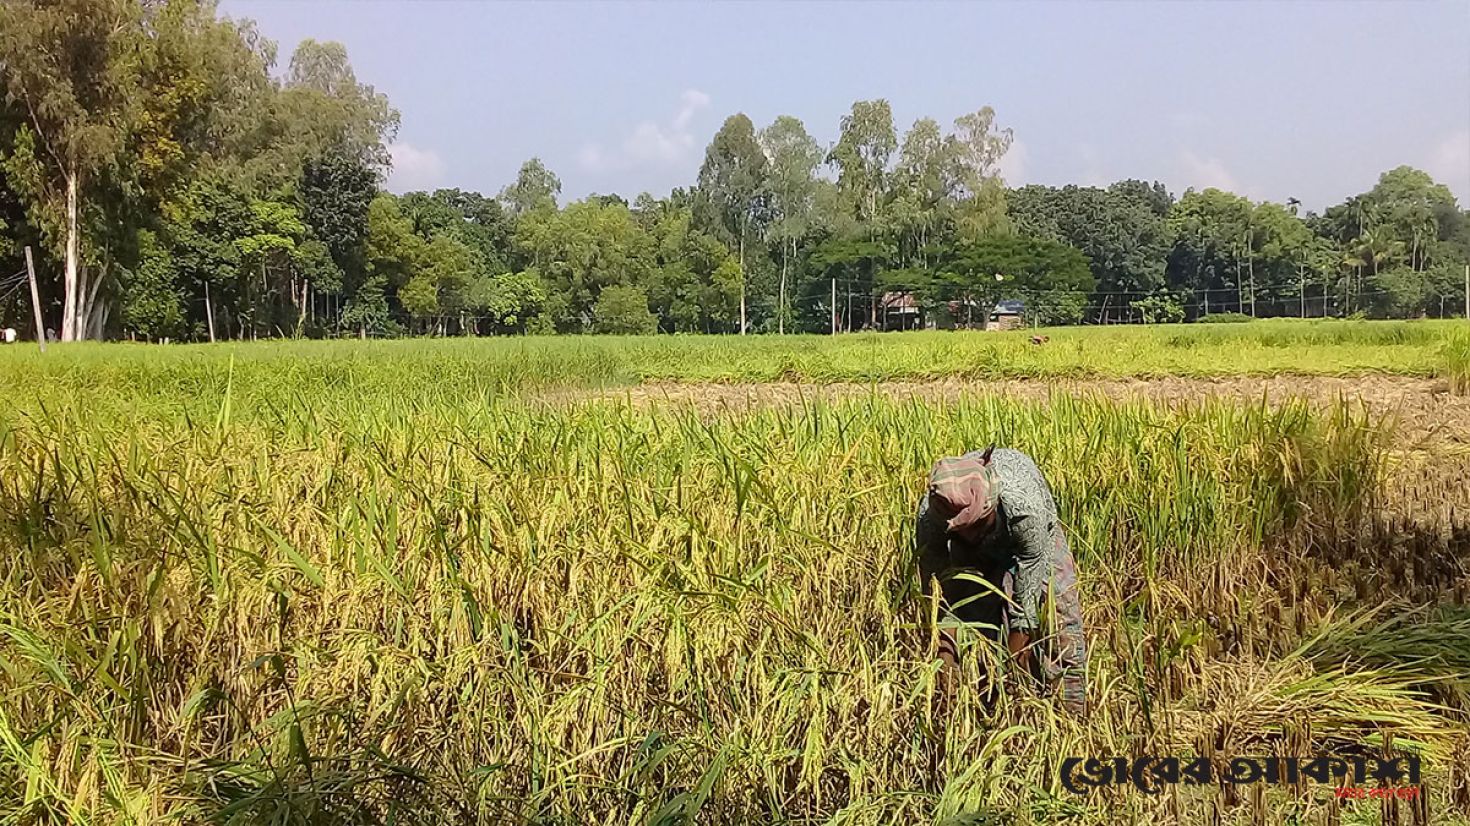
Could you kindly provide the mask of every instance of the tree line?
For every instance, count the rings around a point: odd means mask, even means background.
[[[26,245],[36,249],[44,323],[62,340],[122,337],[171,340],[344,335],[827,331],[885,327],[930,322],[984,325],[998,300],[1019,299],[1029,322],[1044,324],[1187,320],[1214,314],[1444,316],[1464,311],[1463,267],[1470,258],[1470,219],[1447,188],[1409,166],[1386,171],[1372,189],[1318,214],[1213,189],[1173,195],[1161,184],[1130,180],[1103,187],[1005,186],[998,169],[1013,140],[989,106],[944,125],[923,117],[900,135],[887,100],[858,101],[840,122],[837,142],[823,146],[796,117],[782,116],[760,129],[744,113],[730,116],[708,144],[696,181],[663,197],[596,195],[562,205],[558,176],[535,157],[496,195],[452,189],[394,195],[382,190],[400,117],[385,96],[357,79],[342,45],[304,40],[280,69],[275,46],[249,22],[225,18],[206,0],[19,0],[0,4],[0,324],[31,329],[30,293],[17,287]]]

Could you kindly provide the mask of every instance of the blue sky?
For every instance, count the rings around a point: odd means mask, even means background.
[[[1125,177],[1162,180],[1175,192],[1218,185],[1260,199],[1298,198],[1315,210],[1371,187],[1380,172],[1402,163],[1424,168],[1470,203],[1470,2],[1164,2],[786,3],[450,2],[446,0],[223,0],[223,13],[253,19],[279,46],[282,71],[295,44],[306,37],[344,42],[360,79],[387,93],[402,115],[390,188],[399,191],[447,186],[497,193],[526,158],[539,155],[562,179],[564,200],[598,192],[662,194],[693,181],[707,143],[726,116],[742,110],[762,127],[781,114],[797,115],[820,142],[835,141],[840,118],[854,100],[882,97],[891,101],[901,135],[917,117],[933,116],[946,126],[963,113],[991,104],[1017,141],[1004,166],[1008,183],[1103,184]]]

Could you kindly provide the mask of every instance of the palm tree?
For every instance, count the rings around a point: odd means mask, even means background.
[[[1402,260],[1405,252],[1405,243],[1392,237],[1385,227],[1375,227],[1364,232],[1359,239],[1370,267],[1370,274],[1376,276],[1380,268]]]
[[[1354,300],[1351,305],[1355,311],[1357,303],[1356,296],[1360,292],[1362,267],[1366,266],[1368,254],[1360,239],[1353,239],[1344,249],[1342,261],[1343,266],[1353,268],[1353,277],[1344,281],[1343,307],[1349,306],[1347,288],[1350,283],[1354,287]]]
[[[1427,251],[1428,242],[1437,237],[1438,225],[1433,213],[1427,208],[1419,208],[1414,210],[1410,220],[1413,243],[1410,266],[1417,270],[1425,270],[1425,259]]]

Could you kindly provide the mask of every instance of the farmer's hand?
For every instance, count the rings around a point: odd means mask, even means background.
[[[1032,653],[1030,648],[1031,636],[1023,631],[1011,631],[1008,638],[1008,648],[1011,654],[1024,673],[1032,674]]]
[[[957,643],[948,631],[942,630],[939,633],[938,652],[942,665],[938,676],[940,691],[947,696],[953,693],[958,682],[959,672]]]

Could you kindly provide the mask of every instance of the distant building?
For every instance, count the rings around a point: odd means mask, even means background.
[[[982,312],[978,303],[972,300],[953,301],[925,310],[913,294],[908,293],[888,292],[879,299],[882,310],[881,329],[886,330],[980,328]],[[1016,329],[1024,326],[1024,303],[1013,299],[998,302],[990,313],[988,330]]]
[[[889,292],[884,294],[880,300],[882,312],[881,330],[906,330],[919,328],[923,321],[923,313],[915,297],[910,293]]]
[[[991,314],[991,320],[990,329],[997,330],[1005,330],[1016,329],[1024,326],[1024,304],[1018,300],[1005,300],[998,303]]]

